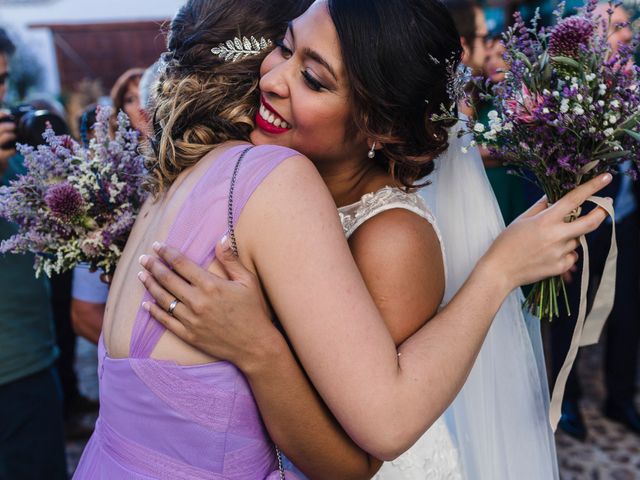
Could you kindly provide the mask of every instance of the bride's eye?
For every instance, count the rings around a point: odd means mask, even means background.
[[[325,88],[323,84],[321,83],[308,72],[306,70],[302,70],[301,73],[303,75],[305,82],[309,87],[310,88],[315,91],[320,91]]]
[[[276,46],[280,51],[283,57],[286,59],[290,58],[293,54],[293,51],[289,48],[288,48],[284,42],[284,39],[280,39],[275,42]]]

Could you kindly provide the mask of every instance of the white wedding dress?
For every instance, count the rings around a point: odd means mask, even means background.
[[[463,479],[461,462],[458,453],[443,417],[441,417],[431,427],[410,449],[395,460],[384,464],[374,478],[380,480],[459,480]],[[416,193],[406,193],[398,188],[384,187],[376,192],[364,195],[359,202],[338,209],[347,239],[365,222],[376,215],[388,210],[400,208],[410,211],[426,219],[434,228],[442,246],[441,235],[433,216],[426,206],[424,200]],[[443,260],[445,254],[443,248]]]

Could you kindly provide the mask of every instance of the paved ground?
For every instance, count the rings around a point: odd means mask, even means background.
[[[619,424],[604,418],[601,414],[600,409],[605,397],[602,364],[602,346],[585,347],[579,363],[580,377],[584,392],[584,397],[581,406],[589,432],[586,442],[578,442],[560,431],[556,436],[561,471],[563,480],[629,480],[640,479],[640,437],[631,433]],[[640,407],[640,395],[635,400]]]
[[[601,362],[602,352],[599,346],[585,348],[579,366],[585,394],[582,406],[586,421],[590,432],[587,441],[583,443],[574,440],[561,432],[557,434],[558,451],[562,480],[629,480],[640,479],[640,438],[632,434],[617,424],[601,417],[599,409],[604,397]],[[84,341],[80,341],[78,347],[77,369],[80,379],[82,393],[94,399],[98,396],[96,353],[95,347]],[[84,441],[67,442],[67,453],[70,472],[74,471],[84,446]],[[88,415],[82,420],[91,426],[95,420],[95,415]],[[637,403],[640,407],[640,396]]]

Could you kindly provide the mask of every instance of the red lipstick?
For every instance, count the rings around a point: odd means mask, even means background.
[[[291,129],[288,128],[288,124],[278,112],[266,101],[264,97],[261,97],[260,109],[256,113],[256,124],[258,128],[269,134],[281,134],[286,132]],[[274,124],[267,119],[274,116]],[[286,125],[283,128],[282,124]],[[281,125],[276,125],[277,123]]]

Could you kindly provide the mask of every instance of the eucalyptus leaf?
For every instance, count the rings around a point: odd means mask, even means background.
[[[626,150],[622,150],[624,151],[615,151],[601,154],[596,156],[597,160],[609,160],[623,157],[631,154],[631,152]]]
[[[630,117],[626,120],[617,126],[618,130],[623,130],[627,129],[636,125],[640,122],[640,112],[638,112]]]
[[[555,56],[551,58],[554,63],[559,64],[570,67],[579,71],[582,71],[582,66],[575,60],[571,58],[563,56]]]
[[[588,173],[592,170],[597,167],[597,166],[600,162],[600,160],[594,160],[586,164],[581,168],[579,174],[584,175]]]
[[[516,58],[522,61],[526,65],[529,70],[532,70],[532,66],[527,56],[522,53],[522,52],[519,51],[515,53],[516,57]]]
[[[635,140],[640,142],[640,133],[632,130],[626,129],[624,129],[623,132],[630,136]]]

